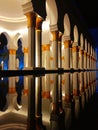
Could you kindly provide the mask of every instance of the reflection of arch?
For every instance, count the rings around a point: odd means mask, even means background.
[[[70,22],[68,14],[65,14],[64,19],[64,35],[69,36],[70,36]]]

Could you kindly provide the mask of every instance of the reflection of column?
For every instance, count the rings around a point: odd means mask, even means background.
[[[73,110],[72,109],[73,105],[74,105],[72,101],[71,90],[72,85],[71,82],[72,82],[71,75],[70,73],[64,73],[63,76],[62,84],[62,88],[63,102],[63,106],[65,114],[65,120],[64,121],[65,125],[65,129],[68,130],[70,128],[73,114]]]
[[[93,94],[92,89],[93,91],[92,87],[93,89],[93,84],[92,86],[93,80],[92,71],[90,71],[90,80],[91,92],[91,97]],[[91,50],[93,50],[91,45],[90,47],[90,69],[94,69],[92,67],[92,57],[93,51]]]
[[[96,80],[95,74],[96,76],[95,72],[96,71],[92,71],[92,79],[93,77],[92,82],[92,96],[95,92],[95,88]],[[92,69],[95,70],[96,66],[95,68],[95,60],[96,62],[95,55],[95,51],[93,47],[92,54]]]
[[[58,124],[59,126],[58,121],[58,115],[59,111],[58,106],[58,76],[59,75],[55,74],[53,76],[53,82],[54,80],[53,84],[53,88],[52,91],[53,89],[52,94],[52,110],[50,120],[50,126],[51,128],[49,129],[53,130],[58,129]],[[57,25],[52,25],[50,26],[51,36],[51,44],[50,49],[51,47],[50,52],[52,54],[51,57],[53,60],[53,66],[51,66],[51,69],[55,69],[55,71],[58,67],[58,36]]]
[[[88,88],[87,83],[88,85],[87,76],[87,71],[86,71],[84,73],[84,89],[86,98],[86,102],[88,102]],[[87,40],[85,38],[85,44],[84,57],[84,69],[86,70],[87,69]]]
[[[24,84],[23,95],[26,96],[28,95],[28,90],[29,82],[29,78],[26,76],[24,76]]]
[[[15,86],[15,82],[16,78],[14,77],[9,77],[9,93],[13,93],[11,94],[16,93]]]
[[[30,80],[30,85],[28,87],[28,119],[27,130],[36,130],[35,119],[35,79],[33,76],[28,78],[30,79],[29,82]]]
[[[87,73],[87,77],[88,85],[87,83],[88,87],[88,91],[89,93],[88,92],[89,98],[90,100],[91,95],[91,91],[90,78],[90,71],[89,71]],[[88,47],[87,60],[87,69],[89,70],[90,69],[90,43],[88,43]]]
[[[79,85],[78,80],[79,82],[79,77],[77,72],[74,72],[72,76],[73,78],[73,96],[75,103],[75,114],[76,120],[79,116],[80,108],[80,100],[79,89]],[[79,55],[79,50],[78,43],[77,42],[73,42],[72,46],[72,50],[73,60],[72,58],[73,63],[73,67],[74,69],[78,69],[78,65]]]
[[[85,106],[85,100],[84,87],[84,72],[80,72],[79,75],[79,90],[81,98],[81,106],[83,110]]]

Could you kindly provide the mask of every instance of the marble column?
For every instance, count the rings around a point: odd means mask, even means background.
[[[35,79],[35,112],[36,124],[36,128],[39,129],[43,129],[44,127],[42,121],[42,77],[40,76],[36,76]],[[41,42],[42,34],[42,24],[43,18],[38,15],[36,17],[35,35],[35,68],[37,69],[41,69],[42,67],[42,40]]]
[[[16,50],[14,49],[9,49],[9,70],[16,70]],[[15,94],[16,93],[15,86],[15,79],[16,81],[15,77],[10,77],[8,78],[9,82],[9,93]]]
[[[23,69],[30,69],[28,70],[32,69],[31,70],[35,68],[35,34],[36,18],[36,14],[33,10],[33,5],[31,1],[29,2],[28,2],[22,5],[23,10],[24,14],[25,15],[27,19],[28,35],[28,56],[25,57],[28,57],[26,63],[26,68]],[[27,83],[29,83],[28,85],[28,89],[29,93],[28,91],[28,113],[27,126],[27,130],[32,129],[36,129],[35,118],[35,91],[36,90],[31,87],[33,87],[33,85],[35,89],[35,79],[35,77],[28,77],[24,79],[26,80],[24,82],[24,84],[27,80]],[[29,90],[31,89],[31,91],[29,91]],[[28,82],[27,79],[27,78],[28,78]],[[26,88],[25,85],[24,87]]]

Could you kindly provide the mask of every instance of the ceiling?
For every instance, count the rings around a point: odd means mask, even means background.
[[[25,17],[24,16],[21,6],[22,2],[21,4],[21,0],[0,0],[0,18],[4,18],[8,19],[6,18],[13,19],[17,19]]]
[[[3,26],[3,31],[4,29],[7,30],[12,31],[24,28],[26,25],[26,17],[23,12],[21,5],[23,0],[0,0],[0,33]]]

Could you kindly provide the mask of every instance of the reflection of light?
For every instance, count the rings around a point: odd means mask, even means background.
[[[52,93],[54,92],[50,91],[50,95],[52,98]]]
[[[20,110],[22,107],[22,105],[19,105],[17,102],[17,107],[18,109],[16,110]]]
[[[52,51],[52,46],[50,44],[50,51]]]
[[[62,46],[62,49],[64,49],[64,43]]]
[[[65,97],[65,93],[63,91],[62,96]]]
[[[2,76],[0,80],[3,80],[3,78]]]
[[[2,61],[1,60],[1,65],[3,71],[4,66],[4,62]]]

